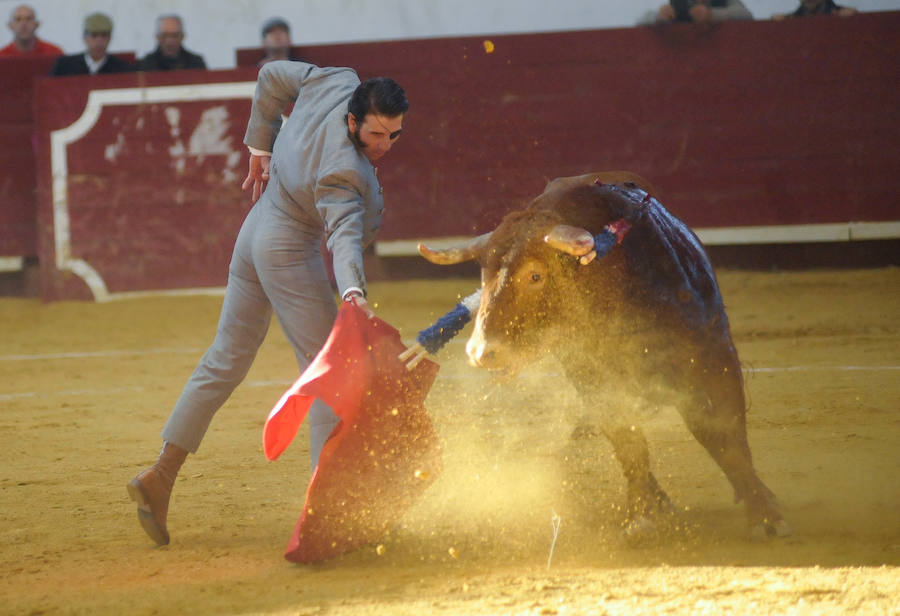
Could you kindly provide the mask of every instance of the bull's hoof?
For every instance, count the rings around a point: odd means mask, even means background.
[[[750,527],[750,539],[754,542],[765,542],[771,537],[786,537],[791,536],[792,532],[788,523],[782,519],[771,523],[764,521]]]
[[[672,516],[679,511],[665,492],[655,485],[653,491],[640,498],[630,498],[627,508],[627,513],[630,519],[638,519],[643,517]]]
[[[570,436],[570,440],[591,440],[599,438],[601,434],[593,425],[581,424],[574,428]]]
[[[775,536],[780,537],[787,537],[792,535],[792,531],[788,523],[784,520],[779,520],[773,525],[773,529]]]
[[[656,505],[659,513],[671,516],[677,514],[677,508],[665,493],[660,490],[660,495],[657,496]]]
[[[632,547],[641,547],[655,544],[659,541],[660,533],[657,523],[645,516],[641,516],[629,520],[624,524],[623,531],[623,537],[626,543]]]

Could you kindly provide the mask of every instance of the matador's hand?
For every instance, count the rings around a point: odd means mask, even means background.
[[[373,310],[370,305],[364,297],[354,297],[353,301],[354,301],[359,308],[361,308],[368,318],[371,319],[375,317],[375,314]]]
[[[370,320],[376,316],[374,312],[368,303],[365,297],[360,289],[355,287],[347,290],[342,297],[342,301],[348,302],[352,303],[361,309]]]
[[[251,189],[251,203],[255,203],[264,190],[269,179],[270,155],[258,155],[250,154],[248,174],[242,185],[243,190]]]

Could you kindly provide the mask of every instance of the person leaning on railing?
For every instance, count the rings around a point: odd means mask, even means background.
[[[671,0],[656,10],[646,13],[638,23],[642,25],[661,24],[676,22],[708,23],[729,20],[753,20],[752,15],[740,0]]]
[[[257,64],[259,66],[272,61],[283,60],[298,61],[301,59],[294,56],[291,50],[292,45],[289,25],[284,19],[277,17],[273,17],[264,23],[261,30],[261,40],[265,55]]]
[[[799,17],[814,15],[827,15],[850,16],[855,15],[858,11],[854,8],[837,5],[833,0],[801,0],[799,7],[793,13],[787,14],[773,14],[772,19],[776,21],[780,21],[788,18]]]

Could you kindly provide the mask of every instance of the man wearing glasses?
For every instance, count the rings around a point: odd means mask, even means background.
[[[107,15],[100,13],[95,13],[85,17],[83,32],[83,38],[87,50],[83,53],[59,57],[50,74],[57,76],[116,73],[134,71],[133,65],[118,57],[107,54],[107,49],[111,40],[113,25],[111,20]]]
[[[138,70],[145,71],[190,69],[207,69],[203,57],[185,49],[182,44],[185,37],[181,17],[173,14],[159,16],[156,21],[156,30],[157,48],[138,62]]]
[[[323,238],[329,251],[340,298],[354,302],[373,317],[367,303],[362,254],[379,229],[384,205],[374,163],[386,155],[399,137],[409,104],[401,86],[387,77],[372,78],[362,83],[351,68],[321,68],[304,62],[276,61],[265,64],[260,71],[245,138],[250,154],[248,177],[242,182],[255,204],[246,217],[235,244],[216,338],[189,379],[162,432],[163,448],[156,463],[136,476],[127,486],[131,498],[138,503],[138,518],[144,530],[160,546],[170,542],[165,517],[174,480],[188,452],[196,452],[213,416],[247,374],[275,313],[293,349],[302,373],[325,343],[338,313],[321,248]],[[311,464],[315,468],[322,447],[339,420],[329,407],[317,399],[309,411]],[[282,111],[288,103],[295,103],[290,117],[282,124]]]

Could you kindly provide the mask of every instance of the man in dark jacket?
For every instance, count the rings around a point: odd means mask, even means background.
[[[145,71],[191,69],[206,69],[206,65],[202,56],[187,51],[182,45],[184,37],[182,19],[177,15],[171,14],[157,17],[156,34],[158,45],[153,52],[142,58],[138,64],[138,70]]]
[[[812,15],[828,15],[851,16],[858,12],[855,8],[837,5],[833,0],[801,0],[799,7],[793,13],[787,14],[774,14],[771,19],[778,21],[793,17],[800,17]]]
[[[84,53],[63,56],[58,58],[50,74],[55,76],[101,74],[133,71],[134,67],[131,63],[112,55],[106,54],[111,38],[113,26],[111,19],[107,15],[100,13],[94,13],[85,18],[83,33],[83,38],[87,48]]]
[[[289,25],[283,18],[275,17],[268,20],[263,24],[261,32],[262,36],[262,45],[266,55],[256,65],[260,66],[270,61],[283,60],[299,61],[301,59],[294,56],[291,50],[292,45]]]
[[[740,0],[672,0],[660,6],[657,11],[648,12],[637,22],[644,25],[678,22],[710,23],[731,20],[752,20],[753,16]]]

